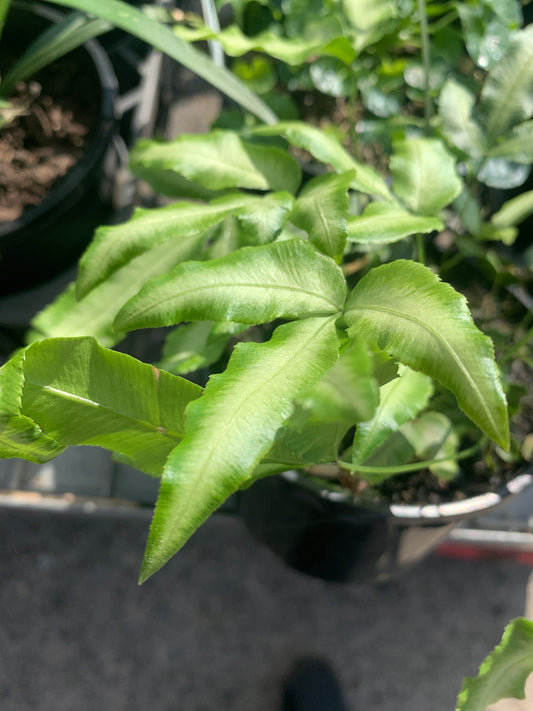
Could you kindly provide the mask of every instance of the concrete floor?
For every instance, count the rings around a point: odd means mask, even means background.
[[[498,640],[507,621],[525,611],[529,569],[510,562],[469,562],[433,557],[396,582],[380,588],[328,584],[291,571],[253,540],[238,519],[217,515],[204,525],[175,559],[140,589],[136,579],[147,531],[147,520],[0,510],[0,709],[4,711],[147,711],[274,711],[279,709],[281,683],[294,660],[303,655],[320,655],[331,662],[342,682],[349,710],[358,711],[453,711],[463,676],[475,674],[480,662]]]

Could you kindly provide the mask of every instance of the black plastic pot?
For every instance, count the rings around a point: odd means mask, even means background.
[[[282,475],[259,480],[242,493],[239,505],[241,517],[252,534],[291,567],[310,576],[333,582],[375,583],[388,581],[424,558],[462,520],[481,516],[522,491],[533,482],[533,476],[528,473],[521,474],[499,490],[460,501],[435,505],[393,505],[374,507],[361,503],[350,493],[332,492],[297,472],[288,472]]]
[[[98,107],[98,118],[81,158],[56,185],[52,192],[39,204],[27,209],[20,218],[0,225],[0,294],[7,294],[39,284],[60,273],[75,262],[89,242],[95,228],[111,214],[110,206],[102,196],[101,187],[104,181],[104,160],[116,132],[116,113],[115,104],[118,93],[118,83],[112,66],[102,47],[92,39],[71,54],[81,77],[90,77],[95,88],[94,102]],[[36,4],[29,9],[12,8],[3,36],[22,48],[48,24],[56,18],[57,14]]]

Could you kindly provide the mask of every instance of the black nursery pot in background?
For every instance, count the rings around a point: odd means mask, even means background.
[[[96,227],[108,217],[111,211],[101,192],[104,179],[104,160],[116,132],[116,111],[115,104],[118,93],[118,83],[112,66],[102,47],[96,41],[91,40],[61,60],[69,73],[68,79],[73,95],[84,94],[85,103],[94,107],[93,124],[81,157],[41,203],[26,209],[18,219],[0,224],[0,294],[7,294],[34,286],[50,279],[74,264],[89,242]],[[37,4],[28,8],[12,8],[2,38],[3,50],[21,53],[22,49],[52,21],[57,17],[56,13]]]
[[[242,492],[239,505],[241,517],[252,534],[292,568],[314,577],[333,582],[373,583],[386,582],[424,558],[460,521],[482,515],[524,490],[533,482],[533,478],[529,473],[521,474],[500,489],[460,501],[440,504],[369,506],[358,501],[350,493],[332,492],[297,472],[288,472],[282,475],[258,480],[248,489]]]

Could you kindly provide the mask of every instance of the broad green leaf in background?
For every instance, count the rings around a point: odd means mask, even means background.
[[[477,236],[480,230],[482,222],[481,216],[482,212],[482,207],[480,202],[465,185],[462,191],[458,197],[454,201],[453,206],[465,227],[472,235]]]
[[[523,184],[527,177],[530,171],[530,165],[525,165],[513,162],[504,158],[492,157],[484,161],[476,177],[480,181],[491,187],[505,189],[517,187]]]
[[[459,436],[453,428],[453,424],[447,416],[440,412],[428,411],[411,421],[407,422],[401,427],[400,432],[412,446],[419,460],[424,461],[435,459],[446,459],[446,461],[436,462],[428,467],[431,472],[443,480],[451,480],[457,475],[459,468],[457,461],[453,459],[457,452],[459,444]]]
[[[354,439],[352,453],[352,460],[354,464],[363,464],[391,433],[398,430],[404,423],[413,418],[426,407],[433,390],[431,378],[405,367],[398,377],[379,388],[379,404],[372,418],[365,422],[361,422],[357,427]],[[371,476],[364,474],[365,479],[369,476],[371,483],[377,483]]]
[[[234,74],[240,79],[253,91],[259,94],[266,94],[274,89],[277,83],[277,75],[272,62],[269,58],[255,56],[248,60],[236,60],[232,63],[231,68]]]
[[[291,414],[294,400],[302,396],[332,367],[338,356],[334,318],[311,318],[279,326],[269,342],[263,344],[247,343],[236,346],[225,372],[211,377],[202,397],[187,409],[187,433],[182,443],[170,454],[165,468],[140,577],[142,582],[159,569],[186,541],[190,536],[227,497],[243,485],[272,446],[278,430]]]
[[[215,130],[208,134],[183,135],[173,141],[141,140],[131,153],[130,160],[132,171],[150,183],[150,169],[173,171],[191,181],[200,183],[204,188],[215,191],[238,188],[295,192],[300,185],[301,171],[297,161],[285,151],[273,146],[247,142],[231,131]]]
[[[494,357],[492,341],[477,329],[472,320],[465,298],[420,263],[399,260],[375,268],[365,275],[349,295],[345,310],[345,318],[351,334],[358,334],[410,367],[435,379],[454,394],[460,407],[476,425],[505,450],[509,445],[508,417],[506,402]]]
[[[502,13],[495,14],[488,8],[489,2],[477,2],[472,4],[462,2],[455,4],[462,24],[462,33],[469,53],[474,62],[484,70],[489,70],[500,62],[509,46],[515,30],[519,28],[519,23],[511,22],[510,13],[506,16]],[[505,0],[507,7],[516,6],[515,0]]]
[[[367,351],[365,342],[360,338],[355,338],[346,347],[339,360],[320,382],[316,384],[309,394],[302,402],[303,407],[308,411],[312,421],[343,423],[349,425],[368,420],[373,416],[379,401],[378,384],[372,376],[372,361]]]
[[[283,442],[289,449],[291,455],[301,462],[300,467],[310,463],[316,464],[323,462],[334,462],[338,457],[339,446],[350,426],[345,423],[326,421],[315,421],[311,419],[300,428],[293,430],[288,429],[285,433]],[[277,452],[272,452],[274,457]],[[291,468],[296,468],[296,464]]]
[[[165,276],[151,281],[123,307],[116,319],[117,330],[172,325],[183,321],[196,320],[234,321],[251,324],[265,323],[278,318],[302,318],[314,315],[326,315],[340,312],[345,298],[345,281],[340,269],[333,260],[320,254],[306,242],[296,239],[258,247],[245,247],[225,257],[207,262],[190,262],[180,265]]]
[[[212,40],[219,41],[227,55],[237,57],[256,51],[263,52],[269,56],[291,65],[298,65],[303,64],[312,56],[328,55],[333,56],[348,64],[354,59],[355,53],[348,38],[340,36],[340,27],[326,27],[322,36],[302,37],[284,37],[269,31],[260,32],[251,37],[246,35],[235,25],[230,25],[218,33],[205,26],[197,28],[187,28],[179,25],[174,28],[174,33],[180,38],[189,42]]]
[[[533,160],[533,119],[522,123],[516,126],[510,131],[503,136],[499,138],[499,142],[487,152],[490,157],[500,157],[516,163],[532,164]]]
[[[281,135],[293,146],[307,151],[317,160],[323,163],[331,165],[337,172],[342,173],[355,169],[356,173],[349,186],[355,190],[373,195],[377,195],[389,200],[393,199],[384,179],[373,169],[355,160],[342,146],[335,138],[320,129],[305,123],[297,121],[286,121],[272,126],[262,126],[251,129],[245,132],[254,135],[262,135],[266,136]]]
[[[163,351],[162,360],[158,363],[158,367],[169,372],[177,374],[184,374],[208,366],[220,358],[232,337],[247,329],[250,325],[231,322],[200,321],[181,325],[170,333],[166,340]]]
[[[159,475],[169,452],[181,441],[185,427],[185,407],[192,400],[200,396],[202,390],[199,386],[143,363],[127,355],[102,348],[93,338],[74,338],[70,339],[48,339],[32,344],[19,354],[23,376],[20,414],[32,419],[44,433],[62,446],[80,444],[98,445],[127,456],[136,467],[148,473]]]
[[[492,217],[490,222],[498,228],[505,228],[519,225],[528,217],[533,213],[533,189],[522,193],[515,197],[505,202],[499,210]]]
[[[485,141],[482,129],[472,115],[475,103],[475,97],[467,88],[453,79],[449,79],[445,84],[439,96],[439,112],[442,133],[450,142],[471,157],[479,157],[483,155],[485,150]]]
[[[353,70],[334,57],[320,57],[312,62],[309,68],[309,77],[314,87],[323,94],[335,97],[346,97],[357,91]]]
[[[389,0],[343,0],[342,5],[343,10],[352,27],[361,32],[366,32],[378,25],[394,17],[395,11],[393,3]]]
[[[481,665],[477,677],[466,677],[457,700],[456,711],[485,711],[488,706],[504,698],[525,699],[525,684],[528,677],[533,672],[533,622],[524,618],[516,618],[506,626],[501,641]]]
[[[348,218],[348,239],[361,244],[383,244],[395,242],[410,235],[442,230],[444,226],[443,222],[437,217],[429,216],[413,215],[394,204],[385,202],[372,202],[366,207],[361,216]]]
[[[168,55],[183,65],[234,100],[266,123],[276,122],[276,117],[266,104],[225,68],[215,65],[209,57],[174,35],[171,29],[127,3],[116,0],[53,0],[57,4],[83,11],[107,21]]]
[[[487,119],[487,130],[489,141],[494,143],[509,129],[515,124],[530,118],[533,111],[533,25],[530,25],[516,34],[504,58],[494,68],[489,74],[484,84],[481,96],[480,109],[486,113]]]
[[[329,174],[315,178],[305,185],[298,198],[290,215],[291,222],[308,233],[310,240],[318,250],[340,262],[344,251],[347,235],[347,221],[349,202],[347,190],[354,175],[354,170],[338,175]]]
[[[387,29],[387,21],[391,19],[395,16],[395,8],[392,0],[343,0],[342,5],[343,10],[350,24],[353,37],[354,47],[359,52],[367,46],[376,42],[383,37]]]
[[[168,270],[189,259],[199,258],[206,238],[201,232],[185,237],[179,236],[169,240],[139,255],[111,274],[104,282],[100,283],[78,301],[76,297],[74,284],[70,285],[58,298],[33,318],[28,342],[50,337],[94,336],[104,346],[111,347],[123,339],[126,333],[114,330],[113,324],[117,314],[127,301],[135,295],[148,280],[166,274]]]
[[[231,215],[242,221],[243,229],[248,240],[260,243],[274,239],[283,226],[293,201],[292,197],[286,193],[273,193],[263,197],[234,193],[206,204],[180,202],[164,207],[152,209],[136,209],[133,215],[127,222],[116,225],[100,227],[80,261],[79,273],[76,288],[78,298],[83,296],[135,257],[163,243],[168,243],[170,254],[177,245],[171,242],[180,238],[183,242],[183,259],[187,258],[188,244],[198,244],[202,234],[214,225]],[[169,255],[169,268],[173,259]]]
[[[410,210],[419,215],[434,215],[458,196],[462,188],[462,183],[456,171],[454,159],[446,150],[442,142],[436,139],[418,138],[395,142],[394,151],[390,160],[390,168],[393,178],[393,189]]]

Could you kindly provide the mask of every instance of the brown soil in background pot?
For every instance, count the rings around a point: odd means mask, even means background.
[[[36,79],[18,86],[15,96],[11,97],[15,106],[23,112],[0,131],[0,222],[9,222],[19,217],[25,209],[41,202],[52,190],[82,155],[87,141],[96,122],[99,105],[99,88],[95,86],[93,77],[78,70],[75,54],[59,61],[39,74]]]

